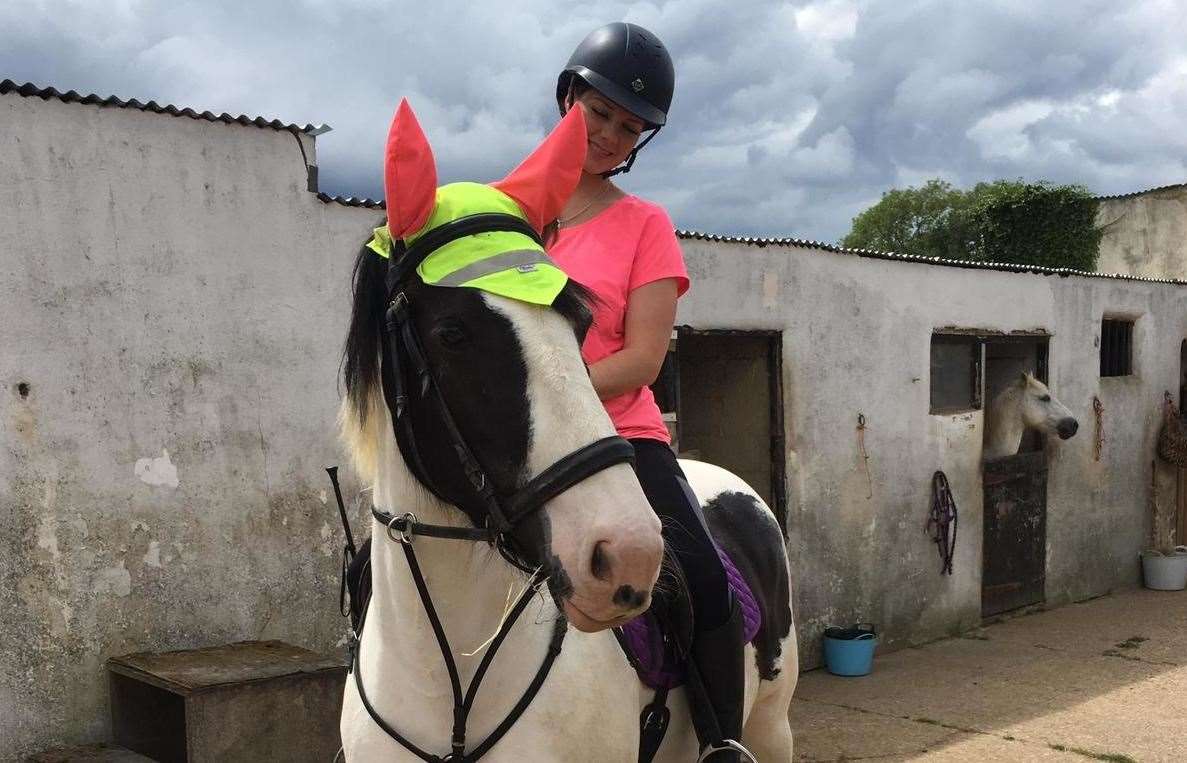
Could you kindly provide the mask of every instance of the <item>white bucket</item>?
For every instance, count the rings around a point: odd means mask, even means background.
[[[1142,564],[1144,584],[1148,588],[1156,590],[1184,590],[1187,586],[1187,547],[1178,547],[1172,555],[1164,555],[1156,551],[1145,551],[1140,554]]]

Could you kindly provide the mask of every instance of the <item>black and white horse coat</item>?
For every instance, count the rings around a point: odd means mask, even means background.
[[[537,695],[514,726],[485,756],[490,761],[630,761],[637,757],[640,709],[651,700],[609,630],[646,610],[658,574],[662,544],[659,525],[629,464],[621,463],[593,474],[555,497],[508,533],[525,561],[539,567],[549,582],[510,630],[487,674],[469,716],[469,737],[479,743],[507,717],[548,650],[557,618],[571,624],[561,652]],[[546,307],[467,288],[445,288],[413,282],[405,292],[435,382],[475,457],[484,467],[497,493],[510,494],[563,457],[616,432],[587,375],[578,346],[590,320],[585,291],[572,282]],[[787,715],[798,672],[787,559],[780,528],[767,506],[737,477],[712,465],[686,461],[682,464],[718,542],[730,554],[757,597],[765,623],[748,652],[743,743],[764,762],[792,760],[792,736]],[[436,640],[403,554],[381,524],[372,524],[372,597],[360,644],[359,674],[376,713],[418,746],[442,757],[448,755],[454,698]],[[383,397],[378,358],[388,294],[384,281],[386,263],[364,247],[356,263],[353,313],[343,369],[348,393],[342,409],[342,432],[353,461],[376,506],[394,514],[413,513],[422,523],[482,527],[483,517],[462,511],[426,490],[413,476],[393,436],[392,415]],[[420,567],[450,641],[463,684],[468,683],[511,602],[524,587],[527,576],[487,544],[416,537]],[[343,746],[349,762],[417,760],[378,726],[362,705],[353,681],[347,681],[341,723]],[[528,219],[554,219],[564,196],[530,190],[581,159],[553,151],[540,177],[516,178],[530,160],[505,181]],[[419,455],[437,483],[462,481],[450,440],[415,405],[409,407]],[[696,760],[697,744],[680,689],[671,694],[672,722],[657,760]],[[420,215],[417,205],[396,197],[389,170],[388,209],[393,238],[401,226],[398,215]],[[424,160],[428,145],[394,158],[389,137],[389,165]],[[432,204],[433,183],[411,182],[406,187],[430,189],[419,204]],[[583,141],[583,125],[561,125]],[[622,597],[624,587],[647,595]]]

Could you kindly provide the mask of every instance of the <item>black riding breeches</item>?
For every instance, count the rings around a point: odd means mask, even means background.
[[[680,562],[693,602],[695,628],[698,632],[712,630],[729,620],[731,602],[726,574],[716,550],[699,504],[689,487],[685,476],[669,446],[655,439],[630,439],[636,453],[635,470],[645,495],[662,523],[665,542]]]

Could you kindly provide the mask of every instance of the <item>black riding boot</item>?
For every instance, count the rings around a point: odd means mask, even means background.
[[[723,743],[731,741],[740,746],[742,727],[745,677],[744,668],[744,621],[738,604],[735,599],[731,604],[730,617],[725,623],[711,631],[697,633],[691,646],[690,684],[689,701],[702,751],[702,760],[708,763],[734,763],[752,759]]]

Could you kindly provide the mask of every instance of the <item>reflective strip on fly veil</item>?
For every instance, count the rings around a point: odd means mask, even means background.
[[[432,285],[448,287],[458,287],[479,278],[508,270],[516,269],[522,272],[532,272],[537,265],[553,265],[552,261],[540,250],[525,249],[505,252],[477,261],[458,269],[436,281]]]

